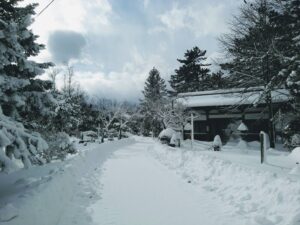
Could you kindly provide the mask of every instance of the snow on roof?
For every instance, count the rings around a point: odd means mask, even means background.
[[[208,91],[198,92],[182,93],[178,95],[177,101],[189,107],[198,107],[219,106],[242,105],[249,105],[257,103],[264,103],[260,99],[261,94],[263,93],[263,89],[260,87],[256,88],[253,88],[245,90],[240,88],[238,89],[231,89]],[[276,103],[283,102],[287,102],[290,98],[288,90],[284,89],[279,89],[271,92],[273,102]]]

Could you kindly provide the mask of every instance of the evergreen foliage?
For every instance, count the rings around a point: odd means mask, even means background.
[[[159,71],[154,67],[149,73],[149,75],[145,83],[144,91],[143,92],[144,98],[141,102],[141,107],[142,107],[141,111],[144,116],[143,128],[144,134],[149,134],[150,131],[156,137],[165,126],[162,119],[159,114],[160,109],[164,107],[167,100],[167,91],[165,81],[160,76]]]
[[[184,55],[184,59],[177,59],[179,63],[183,64],[179,68],[175,70],[175,74],[171,75],[170,84],[176,93],[190,92],[201,91],[208,89],[208,82],[210,69],[206,68],[211,64],[202,63],[208,58],[205,57],[206,51],[200,50],[197,46],[192,49],[187,51]]]
[[[40,122],[51,113],[51,105],[55,102],[51,95],[47,92],[51,87],[51,82],[34,79],[43,73],[45,69],[52,65],[49,63],[38,63],[28,58],[37,55],[45,46],[36,43],[37,36],[33,34],[29,27],[32,22],[31,16],[34,15],[34,10],[37,4],[30,4],[24,7],[18,7],[19,0],[5,0],[0,2],[0,103],[1,107],[0,114],[1,119],[0,132],[1,136],[0,145],[2,149],[0,157],[0,166],[3,171],[9,172],[15,169],[16,165],[14,165],[13,159],[17,159],[22,161],[25,167],[29,167],[32,163],[39,164],[44,162],[42,158],[45,150],[47,149],[47,145],[38,133],[32,132],[24,128],[23,124],[18,122],[24,122],[25,128],[35,128],[34,123]]]

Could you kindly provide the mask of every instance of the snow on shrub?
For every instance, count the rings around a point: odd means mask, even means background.
[[[163,143],[171,144],[170,143],[170,142],[172,138],[173,135],[176,135],[176,131],[175,131],[171,128],[167,128],[160,132],[159,137],[160,141]]]
[[[14,159],[20,160],[23,164],[24,168],[28,168],[33,164],[44,164],[43,156],[44,152],[48,147],[47,143],[42,139],[38,133],[32,132],[25,129],[21,123],[16,122],[9,118],[3,115],[0,107],[0,110],[0,166],[0,171],[9,173],[19,168],[14,161]]]
[[[300,146],[300,134],[294,134],[291,138],[291,144],[289,144],[293,147],[297,147]]]
[[[228,139],[228,141],[235,141],[240,139],[240,133],[236,131],[238,131],[238,129],[239,125],[240,127],[241,121],[242,120],[237,120],[239,121],[234,121],[228,124],[228,125],[224,131],[225,137],[225,143]]]
[[[169,142],[170,145],[176,147],[174,146],[179,146],[180,144],[180,136],[176,131],[172,136],[170,140],[170,144]]]
[[[58,132],[60,133],[53,134],[48,136],[47,140],[48,142],[49,148],[46,155],[47,161],[49,162],[52,160],[58,159],[60,160],[64,160],[68,154],[74,154],[77,152],[75,147],[71,141],[69,135],[64,132]]]
[[[213,146],[214,151],[220,151],[222,147],[222,141],[219,135],[217,135],[214,137]]]

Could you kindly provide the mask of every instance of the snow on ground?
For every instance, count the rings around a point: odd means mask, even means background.
[[[0,174],[0,223],[11,225],[104,225],[108,224],[117,225],[191,225],[195,224],[220,225],[300,225],[300,179],[299,168],[296,164],[299,158],[299,151],[289,154],[273,150],[268,152],[268,164],[260,166],[259,152],[253,143],[249,149],[240,149],[234,145],[224,145],[221,152],[211,152],[211,143],[201,142],[195,142],[192,151],[190,143],[184,141],[182,149],[165,146],[150,138],[134,138],[101,144],[96,143],[81,147],[78,155],[63,162],[57,162],[41,167],[36,167],[6,175]]]
[[[233,213],[238,214],[247,220],[249,224],[274,225],[300,225],[300,174],[289,174],[289,172],[297,167],[292,157],[279,152],[273,151],[269,152],[268,160],[269,164],[265,165],[260,165],[259,151],[236,149],[232,146],[222,148],[226,150],[219,152],[214,152],[210,150],[208,144],[199,142],[193,151],[187,149],[187,144],[185,149],[180,149],[163,146],[158,143],[150,147],[150,152],[161,162],[177,172],[187,181],[204,191],[208,191],[215,194],[222,200],[224,205],[228,204],[234,209]]]
[[[153,156],[149,154],[148,149],[153,148],[154,142],[149,139],[139,140],[137,143],[126,147],[114,153],[114,157],[110,159],[105,163],[101,180],[102,188],[99,192],[102,198],[89,208],[93,218],[94,224],[101,225],[109,224],[120,225],[195,225],[203,224],[208,225],[238,225],[249,224],[246,219],[241,215],[236,213],[232,213],[231,206],[223,203],[221,199],[217,198],[215,194],[207,190],[201,190],[185,181],[175,173],[157,161]]]
[[[129,139],[101,144],[93,143],[80,147],[79,155],[66,161],[49,164],[41,167],[34,167],[27,170],[21,170],[12,174],[0,174],[0,223],[11,225],[53,225],[58,224],[65,225],[78,224],[83,225],[88,224],[90,220],[85,208],[99,197],[95,193],[95,189],[99,189],[98,180],[103,162],[117,149],[135,142]]]

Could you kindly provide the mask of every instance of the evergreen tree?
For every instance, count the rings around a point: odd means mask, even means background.
[[[280,4],[281,7],[276,7],[274,10],[274,19],[271,21],[276,24],[279,30],[281,30],[281,34],[278,39],[280,40],[281,45],[276,47],[282,56],[282,61],[283,67],[280,73],[282,76],[286,77],[286,85],[290,90],[293,96],[300,97],[300,0],[286,0],[282,2],[286,4]]]
[[[240,11],[240,15],[236,17],[231,30],[231,33],[225,35],[220,39],[231,61],[222,65],[222,69],[228,70],[230,75],[229,79],[233,87],[243,87],[245,88],[263,86],[263,91],[259,98],[256,102],[266,102],[268,114],[270,143],[271,147],[274,147],[275,143],[275,139],[273,119],[273,106],[272,102],[271,91],[283,86],[284,82],[280,73],[282,66],[281,56],[279,55],[275,46],[280,44],[278,37],[281,33],[277,26],[270,21],[274,17],[273,10],[273,5],[271,1],[267,0],[255,0],[253,3],[244,5]]]
[[[200,50],[197,46],[192,49],[187,51],[184,55],[184,59],[177,59],[179,63],[183,64],[179,68],[175,70],[175,74],[171,75],[170,84],[177,94],[178,93],[189,92],[202,91],[207,89],[207,81],[209,74],[210,70],[206,67],[211,65],[203,63],[207,58],[205,57],[206,51]]]
[[[294,116],[289,116],[290,120],[284,131],[286,138],[285,144],[288,148],[292,149],[300,145],[300,128],[299,124],[300,116],[300,0],[284,0],[275,5],[273,12],[274,16],[271,21],[272,23],[276,24],[277,28],[281,30],[281,34],[278,38],[280,45],[276,46],[278,52],[281,56],[282,68],[279,74],[286,82],[286,86],[290,91],[291,94],[294,98],[293,104]]]
[[[144,102],[162,102],[167,96],[167,92],[166,85],[164,79],[161,78],[160,75],[159,71],[155,68],[153,68],[149,73],[149,75],[145,83],[144,91],[142,92],[144,96]]]
[[[160,108],[164,107],[167,97],[167,91],[165,81],[160,76],[159,71],[154,67],[149,73],[149,75],[145,83],[144,91],[143,92],[144,98],[141,102],[142,109],[142,113],[144,116],[144,129],[147,134],[150,130],[156,137],[159,131],[165,127],[164,123],[158,112]]]
[[[51,65],[50,63],[38,63],[29,59],[29,57],[36,56],[44,46],[36,43],[37,36],[33,34],[29,27],[32,22],[31,16],[34,15],[34,9],[37,4],[31,4],[24,7],[18,7],[19,0],[2,0],[0,3],[0,100],[1,107],[0,114],[1,119],[0,132],[0,145],[2,149],[0,155],[0,167],[5,171],[10,171],[14,166],[11,160],[14,158],[22,160],[25,167],[29,166],[33,163],[43,163],[42,159],[43,151],[48,147],[44,140],[40,138],[39,134],[31,132],[25,129],[22,124],[14,121],[24,122],[29,129],[33,119],[48,114],[50,109],[46,109],[47,104],[54,99],[45,91],[51,88],[50,82],[34,79],[39,75],[43,73],[45,69]]]
[[[225,77],[223,72],[222,71],[218,71],[218,72],[213,73],[208,77],[207,81],[208,89],[212,90],[223,89],[228,87],[229,85],[228,77]]]

